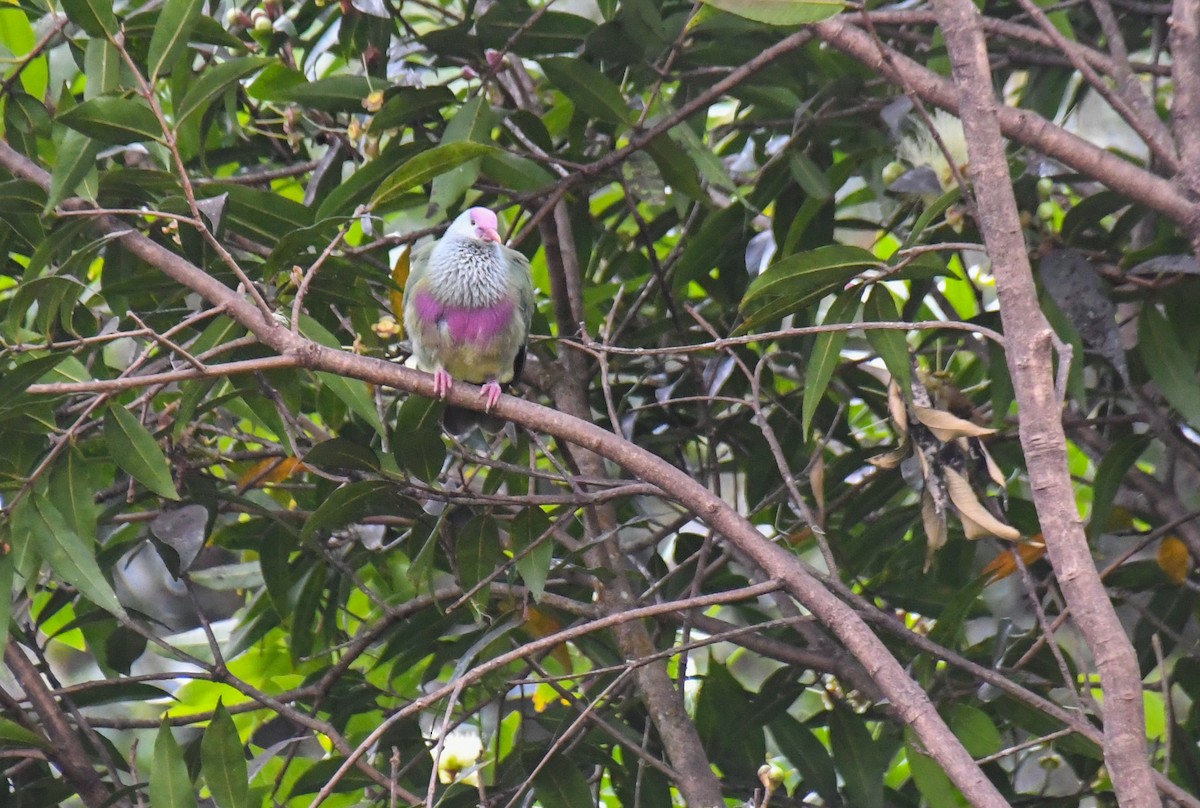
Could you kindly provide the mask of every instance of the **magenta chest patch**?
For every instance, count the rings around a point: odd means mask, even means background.
[[[415,295],[414,303],[420,320],[425,324],[446,332],[453,343],[461,344],[485,345],[491,342],[511,324],[515,305],[510,301],[502,300],[489,307],[473,308],[445,306],[425,291]]]

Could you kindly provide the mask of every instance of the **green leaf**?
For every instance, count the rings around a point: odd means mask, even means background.
[[[878,743],[872,738],[863,718],[844,706],[833,709],[830,718],[830,743],[837,770],[842,776],[849,804],[859,808],[883,808],[883,777],[888,762],[880,753]]]
[[[752,20],[778,26],[793,26],[822,21],[838,13],[844,8],[845,4],[836,0],[701,0],[707,5]]]
[[[0,387],[0,407],[4,406],[19,396],[27,387],[40,379],[52,370],[70,355],[64,352],[29,359],[10,368],[2,371],[3,383]]]
[[[97,157],[103,145],[79,131],[72,129],[66,132],[58,149],[57,157],[52,170],[49,194],[42,211],[43,215],[48,214],[60,202],[73,194],[90,170],[95,167]]]
[[[436,177],[468,162],[491,152],[493,147],[469,141],[462,141],[437,146],[420,153],[404,163],[383,181],[371,200],[371,206],[376,207],[406,192],[431,181]]]
[[[0,717],[0,744],[9,743],[22,746],[46,749],[52,748],[50,743],[39,735],[30,731],[13,721],[7,718]]]
[[[118,30],[116,18],[111,0],[62,0],[62,7],[68,18],[83,29],[89,36],[114,38]]]
[[[967,751],[974,757],[979,758],[998,753],[1005,745],[1003,739],[992,720],[984,711],[967,704],[959,703],[952,706],[948,722],[950,727],[962,742]]]
[[[696,200],[708,199],[698,178],[696,164],[671,136],[669,132],[665,132],[650,140],[643,149],[653,160],[664,180],[673,190]]]
[[[242,57],[232,59],[204,70],[186,92],[176,110],[177,125],[181,125],[195,114],[204,112],[210,103],[221,95],[234,83],[271,63],[271,59],[264,57]]]
[[[486,143],[493,125],[494,116],[482,93],[463,104],[445,127],[441,143],[446,144],[464,141]],[[449,209],[468,190],[478,177],[481,159],[476,158],[434,178],[432,184],[431,203],[441,210]]]
[[[387,89],[387,83],[380,79],[373,79],[363,76],[341,75],[310,82],[296,83],[278,90],[270,100],[286,101],[332,113],[363,113],[363,102],[373,92]]]
[[[250,803],[247,765],[242,744],[237,729],[229,712],[219,700],[212,719],[204,734],[201,745],[202,768],[206,782],[219,808],[248,808]]]
[[[360,481],[341,486],[325,499],[306,521],[301,531],[300,542],[308,542],[318,531],[333,527],[342,527],[368,515],[392,513],[397,497],[394,484],[383,481]]]
[[[540,804],[557,808],[592,808],[595,804],[588,781],[571,761],[559,758],[552,761],[550,765],[545,766],[533,779],[533,789]]]
[[[1177,338],[1171,325],[1153,304],[1143,305],[1139,321],[1138,336],[1138,351],[1150,375],[1167,400],[1192,426],[1200,427],[1200,387],[1195,376],[1195,362],[1188,356]]]
[[[379,434],[384,435],[384,428],[375,405],[374,399],[369,390],[367,383],[357,379],[352,379],[331,373],[318,371],[315,374],[321,384],[332,393]]]
[[[801,311],[840,289],[863,269],[878,266],[879,262],[871,253],[861,248],[841,245],[830,245],[810,251],[794,254],[769,267],[751,283],[741,303],[741,309],[744,321],[736,333],[744,333],[764,323],[774,322],[789,314]]]
[[[911,362],[905,332],[897,330],[867,329],[866,336],[907,398],[911,387]],[[900,315],[891,291],[881,284],[874,284],[864,307],[864,319],[869,321],[884,322],[900,321]]]
[[[169,72],[182,53],[203,9],[203,0],[165,0],[150,41],[147,67],[149,76],[151,81]]]
[[[40,185],[26,180],[10,180],[0,183],[0,213],[19,214],[35,211],[43,207],[47,197],[46,192]],[[5,391],[0,391],[1,396]]]
[[[399,466],[419,479],[426,481],[434,481],[441,472],[447,453],[446,445],[441,437],[440,419],[444,408],[441,402],[417,396],[409,396],[400,407],[395,428],[391,437],[392,452]]]
[[[117,91],[121,86],[121,78],[124,65],[120,52],[112,42],[106,39],[93,39],[88,41],[85,52],[85,70],[87,78],[84,94],[84,99],[89,99]]]
[[[800,774],[805,789],[816,791],[827,804],[835,805],[840,802],[834,765],[829,752],[812,731],[788,714],[784,713],[771,720],[768,727],[780,750]]]
[[[521,511],[513,520],[509,529],[517,570],[535,601],[540,602],[542,597],[553,557],[553,538],[547,534],[551,527],[551,521],[540,507],[530,507]],[[529,547],[534,548],[526,552]]]
[[[540,60],[547,78],[581,111],[594,118],[616,124],[632,124],[632,119],[628,103],[619,87],[600,71],[578,59],[567,57],[557,57]]]
[[[460,585],[466,592],[494,573],[504,561],[500,548],[500,539],[496,521],[492,516],[474,516],[455,534],[455,548],[456,570]],[[477,612],[481,613],[485,611],[490,592],[486,586],[471,598]]]
[[[162,130],[157,119],[148,104],[140,98],[127,98],[116,96],[100,96],[88,100],[77,106],[58,115],[57,120],[69,127],[107,144],[124,144],[161,139]]]
[[[190,779],[182,753],[174,738],[168,719],[164,716],[155,740],[153,758],[153,766],[149,773],[149,786],[150,808],[193,808],[197,805],[195,789]]]
[[[1136,462],[1150,445],[1150,440],[1146,435],[1126,435],[1113,443],[1098,465],[1093,480],[1092,506],[1087,527],[1088,538],[1096,538],[1108,530],[1116,496],[1119,489]]]
[[[6,645],[9,633],[9,624],[11,615],[14,574],[14,562],[10,548],[10,552],[0,552],[0,645]],[[4,537],[8,541],[7,531],[0,527],[0,537]],[[0,725],[0,738],[3,738],[3,725]]]
[[[86,598],[114,615],[123,616],[125,611],[98,565],[92,546],[72,530],[67,522],[50,501],[41,497],[34,497],[32,503],[36,510],[37,521],[33,527],[33,538],[42,556],[56,574],[73,586]]]
[[[361,471],[379,471],[381,466],[378,457],[371,448],[360,443],[344,438],[335,438],[317,443],[303,458],[304,465],[316,468],[328,468]]]
[[[75,533],[89,543],[96,541],[98,512],[94,499],[95,487],[89,478],[87,461],[77,447],[72,447],[65,452],[57,465],[49,487],[49,497]]]
[[[151,491],[168,499],[176,500],[180,498],[173,481],[168,461],[152,435],[133,414],[123,407],[110,404],[104,419],[104,436],[111,455],[118,466]]]
[[[816,334],[806,368],[802,407],[802,426],[803,434],[807,440],[814,415],[840,360],[840,353],[847,337],[847,332],[842,330]],[[830,307],[824,319],[823,324],[844,323],[852,321],[859,307],[859,290],[855,289],[838,297]]]
[[[937,762],[921,751],[911,736],[906,744],[906,756],[913,781],[931,808],[964,808],[970,804],[961,794]],[[906,731],[906,736],[912,734]]]
[[[477,29],[481,44],[486,48],[508,49],[510,44],[513,52],[523,56],[536,56],[552,53],[572,53],[582,46],[587,35],[596,28],[595,23],[583,16],[553,10],[531,17],[528,8],[523,4],[495,3],[477,20]]]

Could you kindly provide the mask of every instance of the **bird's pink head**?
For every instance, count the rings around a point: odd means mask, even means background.
[[[498,231],[498,218],[494,212],[484,207],[473,207],[461,214],[455,222],[451,229],[457,229],[460,225],[464,235],[468,235],[481,240],[499,242],[500,238]]]

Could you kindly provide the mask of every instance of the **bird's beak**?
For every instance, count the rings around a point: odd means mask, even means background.
[[[477,226],[476,229],[477,237],[482,240],[489,241],[500,242],[500,237],[497,230],[494,228],[483,226]]]

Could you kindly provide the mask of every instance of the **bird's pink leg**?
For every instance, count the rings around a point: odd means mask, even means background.
[[[500,385],[496,380],[490,380],[483,385],[481,395],[486,396],[485,411],[490,411],[495,405],[503,392]]]
[[[439,367],[434,371],[434,393],[439,398],[444,399],[450,390],[453,380],[451,375],[443,368]]]

